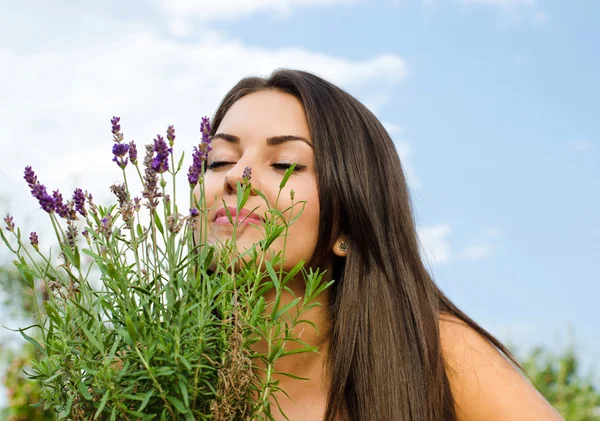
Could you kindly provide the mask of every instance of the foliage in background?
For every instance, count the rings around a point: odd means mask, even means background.
[[[524,369],[530,376],[535,386],[540,392],[567,421],[600,421],[600,392],[594,385],[594,371],[584,375],[578,373],[580,364],[573,344],[569,345],[556,354],[540,346],[533,348],[521,362]]]
[[[8,347],[5,343],[0,345],[0,368],[7,364],[5,373],[0,373],[1,382],[6,390],[7,408],[0,408],[0,419],[4,421],[51,421],[56,419],[54,411],[46,410],[39,405],[41,398],[41,386],[38,382],[28,379],[24,372],[32,373],[31,361],[38,358],[34,347],[28,343],[23,344],[18,347]],[[14,266],[0,266],[0,295],[4,294],[3,307],[3,317],[27,318],[33,315],[33,292],[22,280],[18,272]],[[1,323],[7,325],[6,320]]]

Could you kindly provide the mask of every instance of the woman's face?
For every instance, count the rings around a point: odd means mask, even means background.
[[[319,221],[319,204],[314,162],[314,154],[307,121],[303,106],[295,96],[278,91],[261,91],[244,96],[230,107],[217,129],[211,143],[212,149],[207,157],[205,183],[206,204],[209,209],[207,239],[209,244],[225,243],[232,236],[233,226],[224,217],[219,217],[218,212],[223,210],[223,201],[230,207],[236,208],[236,182],[243,183],[243,174],[246,167],[251,167],[251,186],[265,195],[271,206],[282,212],[291,206],[290,190],[294,190],[294,202],[306,201],[302,215],[291,225],[285,247],[284,270],[290,269],[301,259],[310,260],[316,246]],[[246,223],[238,225],[236,232],[236,243],[241,253],[262,239],[264,231]],[[262,218],[268,206],[261,197],[252,192],[244,207],[248,212],[258,207],[254,212]],[[279,185],[287,168],[294,163],[296,167],[280,194],[276,207],[275,203],[279,192]],[[284,238],[280,237],[269,249],[275,252],[283,249]],[[287,221],[292,211],[295,217],[303,206],[299,204],[284,213]],[[261,223],[247,218],[252,223]]]

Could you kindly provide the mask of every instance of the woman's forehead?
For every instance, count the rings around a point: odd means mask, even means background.
[[[288,135],[300,137],[311,141],[307,119],[304,109],[300,101],[292,95],[277,91],[260,91],[245,96],[234,103],[226,113],[215,133],[226,133],[242,139],[248,139],[253,138],[264,139],[277,136]]]

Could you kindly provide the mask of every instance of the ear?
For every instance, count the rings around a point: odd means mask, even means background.
[[[347,236],[345,235],[340,235],[336,240],[333,247],[333,252],[338,256],[342,257],[346,257],[348,252],[350,248],[349,240]]]

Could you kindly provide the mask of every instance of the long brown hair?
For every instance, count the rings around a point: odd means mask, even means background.
[[[420,256],[411,201],[401,162],[391,138],[375,115],[355,98],[334,84],[308,72],[279,68],[268,77],[247,77],[238,82],[224,97],[213,118],[212,136],[231,106],[240,98],[254,92],[273,89],[293,95],[303,103],[315,152],[315,164],[320,206],[319,234],[315,252],[309,265],[316,266],[332,261],[332,277],[335,281],[329,305],[332,324],[327,368],[331,378],[325,420],[330,421],[340,417],[353,421],[366,420],[389,421],[456,421],[454,402],[441,349],[438,324],[441,313],[452,315],[466,323],[485,338],[521,369],[514,356],[493,336],[455,306],[437,286],[426,269]],[[343,232],[349,237],[350,250],[346,258],[332,256],[331,248],[338,235]]]

